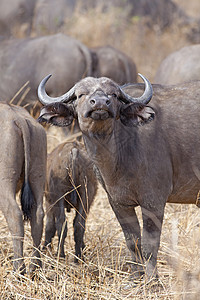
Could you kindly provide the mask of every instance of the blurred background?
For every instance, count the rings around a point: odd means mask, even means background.
[[[153,81],[157,69],[162,60],[170,53],[184,46],[200,43],[200,2],[197,0],[139,0],[113,0],[109,1],[101,0],[87,0],[83,1],[77,0],[9,0],[1,0],[0,3],[1,8],[0,13],[0,35],[8,38],[12,37],[21,38],[42,36],[61,32],[79,40],[88,47],[95,47],[99,46],[110,45],[122,51],[130,57],[135,62],[138,71],[146,76]]]

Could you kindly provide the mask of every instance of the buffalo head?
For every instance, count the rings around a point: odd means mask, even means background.
[[[45,90],[45,84],[51,75],[49,75],[42,80],[38,88],[38,96],[41,103],[46,106],[41,111],[39,121],[44,121],[59,126],[67,126],[71,124],[74,118],[77,118],[79,123],[80,128],[83,133],[93,133],[98,132],[98,134],[107,133],[113,130],[115,121],[119,120],[126,126],[130,127],[146,123],[154,118],[154,110],[150,107],[147,106],[152,97],[153,92],[150,82],[143,76],[139,74],[144,81],[145,85],[145,90],[142,96],[137,98],[131,97],[123,91],[123,88],[109,78],[103,77],[99,78],[87,77],[77,83],[65,94],[59,97],[53,98],[48,96]]]

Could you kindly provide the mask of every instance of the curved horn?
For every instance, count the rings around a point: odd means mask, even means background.
[[[143,76],[142,74],[138,73],[138,74],[143,80],[145,84],[145,90],[142,96],[137,98],[132,97],[126,93],[120,88],[122,95],[122,100],[126,103],[140,103],[145,105],[149,103],[152,97],[153,93],[153,89],[151,84],[148,79]]]
[[[75,86],[71,88],[68,92],[59,97],[51,97],[47,95],[45,88],[46,83],[52,75],[50,74],[44,78],[40,83],[38,87],[38,97],[40,102],[44,105],[45,105],[57,102],[69,102],[75,95]]]

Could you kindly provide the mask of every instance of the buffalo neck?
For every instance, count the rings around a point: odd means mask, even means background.
[[[100,136],[88,134],[83,133],[83,137],[86,148],[89,155],[93,162],[99,169],[105,181],[111,184],[113,180],[119,180],[125,174],[129,173],[129,169],[133,170],[132,165],[133,165],[137,168],[138,157],[138,153],[134,151],[134,150],[139,142],[138,140],[137,127],[130,128],[123,126],[121,123],[120,126],[116,126],[110,135],[106,136]]]

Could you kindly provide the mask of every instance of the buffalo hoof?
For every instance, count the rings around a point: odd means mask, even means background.
[[[34,274],[36,270],[40,269],[41,267],[42,269],[42,262],[40,258],[33,258],[32,262],[30,263],[29,272],[30,275]]]

